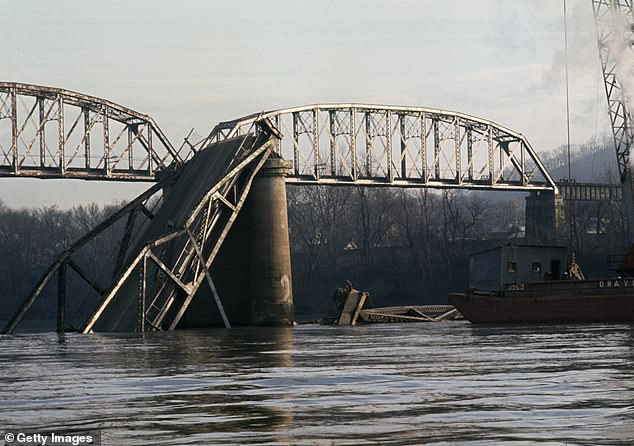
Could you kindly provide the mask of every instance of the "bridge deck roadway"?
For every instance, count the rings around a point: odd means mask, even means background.
[[[127,264],[140,252],[144,245],[184,225],[189,216],[209,189],[219,182],[232,167],[237,153],[242,146],[249,146],[254,136],[242,136],[215,144],[195,155],[183,168],[175,183],[164,193],[163,204],[149,225],[137,246],[130,252]],[[128,280],[98,320],[94,327],[94,331],[134,331],[137,322],[138,288],[138,280]],[[171,243],[166,245],[162,258],[167,259],[171,256],[178,256],[181,248]]]

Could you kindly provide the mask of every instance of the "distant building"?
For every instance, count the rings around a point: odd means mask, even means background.
[[[470,256],[469,269],[469,288],[481,290],[495,291],[506,288],[510,285],[519,285],[526,283],[547,280],[556,280],[561,278],[566,267],[567,257],[567,247],[561,246],[526,245],[507,244],[495,248],[475,253]]]

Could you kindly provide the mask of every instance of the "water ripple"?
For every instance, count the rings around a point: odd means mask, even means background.
[[[379,325],[350,328],[303,326],[287,329],[243,329],[194,331],[132,335],[39,335],[0,336],[0,410],[1,430],[22,429],[62,430],[101,429],[105,444],[143,445],[148,444],[396,444],[568,444],[573,445],[634,444],[634,325],[605,325],[476,327],[464,322],[431,324]]]

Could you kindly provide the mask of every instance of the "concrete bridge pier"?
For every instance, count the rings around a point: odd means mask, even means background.
[[[294,323],[288,218],[285,179],[293,162],[272,158],[267,160],[255,177],[245,203],[211,268],[211,273],[231,326],[290,326]],[[180,328],[206,327],[219,327],[223,325],[209,288],[204,284],[199,290],[181,321]]]
[[[555,194],[551,191],[536,191],[526,197],[525,227],[526,227],[525,239],[527,243],[540,244],[560,244],[565,243],[566,236],[565,227],[565,214],[563,198],[562,194]]]
[[[250,320],[253,325],[286,326],[294,324],[290,249],[285,179],[292,165],[291,161],[271,157],[264,165],[255,178],[249,196],[249,212],[251,220],[251,282],[250,286],[251,298]]]
[[[227,316],[232,326],[289,326],[294,324],[289,234],[285,179],[293,162],[270,157],[255,176],[245,203],[210,269],[217,290]],[[222,321],[209,287],[203,283],[182,319],[179,328],[211,327],[223,327]]]

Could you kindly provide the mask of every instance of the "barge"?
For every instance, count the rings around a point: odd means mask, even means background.
[[[634,277],[619,277],[589,280],[584,277],[573,256],[565,272],[561,275],[559,269],[565,260],[565,248],[560,246],[515,245],[511,244],[471,255],[470,262],[469,289],[463,293],[450,293],[447,300],[471,323],[580,323],[603,322],[634,322]]]
[[[451,293],[448,297],[450,304],[456,307],[465,318],[473,323],[570,323],[593,322],[634,322],[634,279],[613,278],[615,279],[585,280],[558,280],[521,284],[509,284],[507,289],[497,292],[470,290],[464,293]]]

